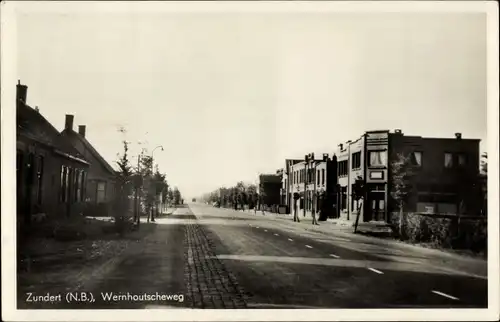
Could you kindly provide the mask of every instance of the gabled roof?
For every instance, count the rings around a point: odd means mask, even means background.
[[[17,104],[16,112],[17,135],[22,136],[51,148],[60,155],[79,162],[88,164],[88,161],[72,146],[70,142],[60,134],[55,127],[36,110],[20,100]]]
[[[111,167],[111,166],[101,155],[85,137],[74,131],[65,129],[66,130],[63,130],[62,134],[72,138],[76,138],[77,140],[81,141],[85,148],[89,150],[91,153],[99,162],[110,174],[115,175],[117,174],[117,171]]]

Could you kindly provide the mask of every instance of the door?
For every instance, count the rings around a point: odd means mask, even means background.
[[[369,194],[369,198],[368,202],[369,212],[368,216],[366,216],[365,221],[371,221],[369,220],[378,221],[383,221],[385,217],[385,193],[378,191],[371,191]]]

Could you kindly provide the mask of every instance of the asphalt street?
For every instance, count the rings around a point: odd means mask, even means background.
[[[290,308],[399,308],[425,307],[434,308],[459,307],[487,307],[487,280],[465,272],[452,273],[438,261],[437,264],[427,260],[424,255],[406,251],[390,254],[382,243],[377,247],[376,240],[367,251],[354,237],[336,236],[333,232],[331,238],[326,238],[323,234],[306,232],[299,229],[288,229],[289,225],[300,225],[291,221],[286,225],[271,219],[273,215],[261,216],[253,213],[214,208],[207,205],[190,205],[191,209],[203,227],[209,231],[217,256],[235,276],[247,295],[249,308],[271,308],[275,307]]]
[[[377,238],[368,239],[327,229],[323,232],[311,231],[309,225],[288,220],[278,220],[271,214],[266,215],[216,208],[203,204],[190,204],[163,218],[158,218],[153,232],[144,239],[135,241],[106,274],[97,275],[83,290],[92,293],[95,301],[78,301],[41,306],[47,308],[109,309],[180,308],[413,308],[487,308],[487,279],[484,273],[486,262],[456,258],[451,260],[445,256],[417,248],[397,247]],[[171,297],[155,300],[140,298],[143,294],[149,295],[158,294]],[[129,294],[137,298],[115,299],[105,298],[107,296]]]

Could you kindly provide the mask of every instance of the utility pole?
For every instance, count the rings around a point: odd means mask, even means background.
[[[308,203],[307,192],[307,174],[308,166],[307,168],[308,160],[308,155],[305,155],[304,162],[304,175],[302,179],[304,180],[304,199],[303,212],[303,216],[306,217],[307,201]]]
[[[346,194],[347,194],[346,198],[347,208],[347,220],[350,220],[351,206],[352,193],[351,180],[350,181],[351,173],[351,144],[352,140],[348,140],[346,143],[348,144],[348,153],[347,174],[347,179],[348,181]]]
[[[317,173],[317,164],[315,160],[314,159],[314,153],[313,155],[313,159],[312,161],[314,165],[313,172],[314,173],[313,177],[312,177],[314,181],[313,196],[313,211],[312,209],[313,217],[313,224],[318,224],[316,220],[316,214],[318,199],[316,189],[317,191],[317,181],[320,176]]]

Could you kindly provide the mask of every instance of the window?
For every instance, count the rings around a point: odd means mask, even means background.
[[[38,157],[37,166],[37,202],[40,206],[42,203],[42,198],[43,184],[42,186],[43,178],[44,163],[44,159],[43,155]]]
[[[69,166],[67,169],[66,182],[66,201],[72,202],[71,201],[70,197],[71,195],[71,187],[72,181],[71,181],[73,173],[73,168],[72,170]]]
[[[462,153],[458,153],[460,154],[457,154],[457,160],[458,166],[462,167],[466,165],[466,155]]]
[[[342,161],[341,160],[338,164],[338,172],[339,176],[346,176],[348,173],[348,161],[346,160]]]
[[[453,166],[453,155],[450,153],[445,153],[444,160],[444,166],[447,168],[452,168]]]
[[[83,171],[82,170],[81,177],[81,194],[80,199],[81,201],[85,201],[86,191],[86,187],[85,183],[86,177],[86,173]]]
[[[352,154],[352,167],[353,169],[357,169],[361,168],[361,152],[357,152]]]
[[[105,201],[106,195],[106,182],[98,182],[97,185],[97,203],[100,203]]]
[[[347,208],[347,187],[341,187],[341,208],[342,210],[346,210]]]
[[[317,183],[319,186],[320,182],[320,170],[317,170]]]
[[[326,173],[325,169],[320,170],[322,171],[322,183],[324,186],[325,182],[325,173]]]
[[[384,166],[386,166],[387,158],[387,151],[370,151],[369,154],[369,166],[379,167]]]
[[[80,170],[76,169],[75,168],[72,179],[73,196],[73,200],[74,202],[78,202],[79,194],[78,195],[79,190],[78,179],[79,181]]]
[[[421,167],[422,165],[422,152],[418,151],[416,151],[411,154],[411,160],[413,165],[417,167]]]
[[[82,196],[82,182],[83,172],[84,171],[80,170],[76,173],[78,173],[76,184],[76,193],[75,198],[77,202],[83,201]]]
[[[66,184],[67,168],[66,166],[62,166],[61,168],[60,183],[60,201],[62,202],[66,202]]]

